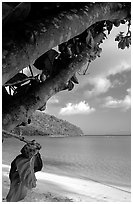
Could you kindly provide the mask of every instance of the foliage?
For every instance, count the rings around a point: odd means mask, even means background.
[[[129,20],[128,25],[128,30],[125,36],[124,33],[125,32],[121,32],[116,36],[115,41],[118,41],[118,48],[125,49],[126,47],[129,48],[131,44],[131,36],[130,25],[131,25]]]
[[[34,173],[41,170],[42,168],[42,162],[39,151],[41,147],[38,143],[35,143],[35,141],[32,141],[32,142],[25,145],[21,150],[21,154],[19,155],[12,161],[11,166],[9,177],[10,179],[10,189],[6,199],[9,202],[14,202],[22,200],[26,195],[28,189],[31,189],[36,187],[36,178]]]
[[[40,135],[38,136],[53,135],[59,135],[70,136],[83,135],[83,133],[81,129],[70,123],[66,121],[59,119],[54,116],[46,114],[45,113],[40,111],[36,111],[33,115],[31,119],[32,123],[26,126],[22,126],[18,127],[12,131],[17,134],[22,133],[22,137],[24,135],[32,136],[30,135],[35,136]]]

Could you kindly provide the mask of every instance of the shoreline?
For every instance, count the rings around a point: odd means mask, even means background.
[[[90,180],[85,180],[78,178],[74,178],[66,176],[62,176],[55,174],[43,172],[38,172],[34,175],[36,175],[37,181],[37,187],[30,192],[28,194],[24,200],[21,201],[24,202],[40,202],[44,201],[45,202],[49,201],[54,202],[72,202],[70,201],[77,202],[109,202],[130,202],[131,200],[131,192],[128,192],[124,190],[120,189],[115,186],[109,186]],[[5,197],[8,191],[9,187],[9,182],[8,175],[10,166],[8,165],[4,165],[3,163],[2,168],[2,172],[3,178],[2,176],[3,183],[2,188],[3,186],[2,194],[3,192],[3,197]]]

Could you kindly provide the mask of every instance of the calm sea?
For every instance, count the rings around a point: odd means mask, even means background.
[[[106,185],[115,186],[120,188],[125,189],[130,191],[131,183],[131,137],[129,136],[83,136],[59,138],[42,137],[40,136],[38,137],[31,137],[31,139],[34,139],[42,145],[41,153],[44,165],[43,171],[51,173],[55,173],[61,175],[66,175],[83,179],[87,180],[91,180],[102,183]],[[3,144],[3,163],[7,164],[18,154],[21,147],[23,143],[16,140],[7,139]],[[12,148],[12,154],[10,152]]]

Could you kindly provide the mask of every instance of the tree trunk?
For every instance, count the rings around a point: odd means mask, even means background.
[[[3,110],[3,125],[2,123],[3,129],[10,131],[14,129],[15,127],[23,122],[26,122],[33,112],[43,106],[47,102],[50,97],[54,95],[58,92],[64,90],[65,87],[68,80],[72,77],[74,73],[80,69],[81,67],[85,65],[89,57],[89,51],[87,47],[80,55],[76,57],[74,61],[70,63],[67,69],[62,69],[60,73],[56,76],[53,78],[48,78],[45,82],[37,84],[37,85],[32,87],[34,88],[28,92],[23,98],[23,95],[18,97],[17,98],[17,93],[15,99],[9,104],[8,104],[7,108]]]
[[[52,48],[68,40],[81,33],[93,24],[99,21],[105,20],[122,19],[127,16],[127,12],[124,7],[122,7],[121,3],[97,3],[93,4],[88,3],[81,5],[81,9],[77,8],[75,3],[75,9],[72,9],[67,12],[61,12],[57,15],[47,19],[41,19],[37,21],[23,23],[11,29],[3,29],[3,64],[2,75],[3,85],[6,82],[24,68],[33,63],[35,59],[36,59],[41,55]]]

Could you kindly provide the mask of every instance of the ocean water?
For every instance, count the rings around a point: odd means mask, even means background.
[[[38,136],[40,137],[31,137],[29,138],[34,139],[42,145],[41,153],[44,166],[43,171],[51,173],[55,173],[61,175],[65,175],[69,176],[83,179],[88,180],[92,180],[107,185],[121,188],[130,191],[131,185],[131,137],[129,136],[84,136],[57,138],[44,137]],[[2,157],[3,159],[3,163],[7,164],[7,159],[9,163],[15,156],[19,154],[19,151],[23,144],[23,143],[18,141],[14,139],[7,139],[3,144],[3,153]],[[12,150],[12,154],[10,154],[11,148]]]

